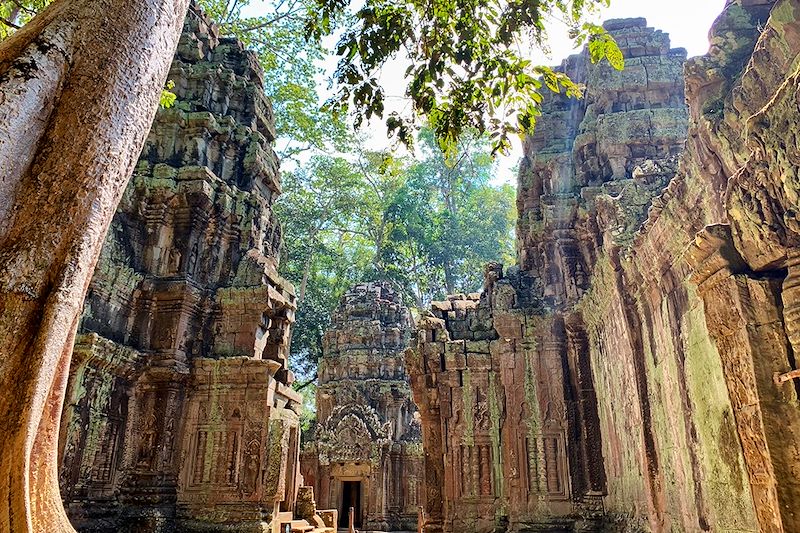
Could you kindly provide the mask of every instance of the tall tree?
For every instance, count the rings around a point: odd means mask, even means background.
[[[72,531],[62,506],[57,479],[57,443],[60,415],[75,332],[81,307],[107,229],[150,128],[177,43],[189,0],[58,0],[0,45],[0,321],[0,492],[0,530],[27,533]]]
[[[408,169],[408,178],[392,209],[392,216],[398,220],[398,231],[394,238],[403,245],[406,266],[401,270],[412,274],[405,284],[415,288],[418,304],[456,292],[470,292],[480,289],[482,266],[489,261],[513,261],[514,190],[508,185],[492,186],[495,170],[488,141],[474,132],[465,132],[459,139],[451,156],[446,156],[438,149],[432,130],[422,129],[418,142],[421,155]]]
[[[513,248],[511,230],[514,196],[510,187],[493,187],[489,185],[494,170],[488,141],[474,132],[467,132],[461,135],[451,156],[444,155],[436,145],[433,132],[424,129],[420,136],[423,157],[411,170],[410,186],[428,192],[427,210],[432,214],[429,223],[434,238],[426,241],[427,253],[443,277],[445,291],[449,294],[459,290],[477,290],[483,264],[491,260],[507,260]]]
[[[298,293],[298,310],[292,340],[293,361],[301,375],[312,374],[314,365],[321,352],[322,335],[327,327],[332,307],[349,284],[357,280],[352,275],[361,270],[353,256],[348,257],[348,240],[356,210],[362,209],[361,199],[364,187],[357,170],[346,159],[326,156],[314,156],[301,168],[283,175],[283,193],[276,206],[278,217],[283,221],[285,245],[282,250],[281,272],[296,285]]]
[[[432,132],[424,130],[421,136],[419,159],[396,157],[386,152],[359,151],[347,158],[315,157],[305,167],[284,176],[284,193],[277,205],[287,241],[281,265],[282,273],[299,287],[298,312],[292,343],[293,360],[303,373],[310,376],[321,353],[321,339],[341,295],[352,283],[375,280],[389,281],[417,307],[456,291],[474,291],[480,288],[484,263],[495,260],[508,261],[513,255],[514,191],[509,185],[495,186],[490,183],[494,168],[487,141],[475,135],[465,135],[458,147],[456,160],[446,160],[436,146]]]

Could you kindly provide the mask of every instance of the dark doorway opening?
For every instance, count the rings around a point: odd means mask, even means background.
[[[339,527],[347,528],[349,525],[349,510],[352,506],[354,510],[354,527],[359,528],[362,526],[361,521],[361,481],[342,481],[342,497],[339,518]]]

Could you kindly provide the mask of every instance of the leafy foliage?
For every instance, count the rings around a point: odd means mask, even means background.
[[[409,187],[423,201],[416,211],[428,214],[426,220],[411,216],[407,224],[412,228],[411,236],[429,236],[420,240],[423,256],[427,259],[428,271],[424,277],[430,287],[419,291],[420,300],[427,300],[430,293],[438,297],[455,292],[470,292],[478,289],[481,285],[483,266],[487,261],[496,260],[508,263],[513,261],[513,229],[515,218],[515,190],[509,185],[494,187],[489,184],[494,171],[488,141],[471,131],[460,136],[453,159],[446,157],[437,147],[433,132],[423,129],[419,138],[424,157],[411,168]]]
[[[371,0],[356,2],[341,0],[271,0],[266,15],[251,17],[253,0],[199,0],[200,5],[220,24],[224,34],[236,36],[257,53],[266,76],[265,89],[274,101],[278,135],[287,142],[279,151],[282,158],[295,158],[306,150],[348,151],[350,139],[342,119],[350,113],[357,127],[367,120],[384,115],[386,95],[379,81],[380,69],[399,57],[408,65],[406,95],[412,103],[410,114],[391,113],[386,119],[387,133],[410,146],[418,118],[423,117],[432,128],[439,147],[452,157],[460,135],[471,129],[491,135],[493,153],[509,148],[511,135],[528,133],[535,125],[544,89],[580,96],[582,90],[564,74],[526,59],[531,46],[546,48],[545,18],[558,18],[567,24],[575,44],[588,44],[592,61],[608,60],[614,68],[623,68],[623,57],[613,38],[600,27],[585,21],[586,16],[609,4],[610,0]],[[333,81],[338,90],[323,109],[319,109],[316,82],[322,73],[318,63],[326,54],[321,38],[336,33],[340,36],[334,52],[340,58]],[[0,39],[7,36],[45,6],[51,0],[0,0]]]
[[[255,51],[265,74],[265,92],[272,98],[276,120],[276,129],[281,145],[278,151],[281,159],[294,158],[307,150],[346,150],[351,137],[346,124],[321,108],[316,84],[322,74],[318,63],[327,52],[319,42],[308,42],[305,37],[305,15],[312,6],[311,0],[274,0],[266,4],[267,16],[251,16],[253,0],[199,0],[199,5],[219,24],[223,34],[238,37],[249,48]],[[53,0],[0,0],[0,39],[5,38],[26,23]],[[168,108],[175,104],[175,95],[167,86],[162,92],[160,103],[162,107]]]
[[[344,290],[357,281],[362,269],[349,266],[363,260],[352,256],[362,250],[352,250],[348,245],[348,232],[352,225],[353,207],[359,205],[362,183],[356,171],[345,159],[317,156],[295,172],[285,173],[283,177],[283,194],[276,205],[277,215],[284,225],[284,246],[282,250],[281,273],[293,282],[298,292],[298,309],[292,342],[292,351],[300,357],[293,357],[296,370],[301,376],[310,374],[322,349],[322,336],[329,324],[330,314]]]
[[[314,431],[316,427],[316,394],[317,388],[314,383],[310,383],[300,391],[302,399],[302,405],[300,415],[300,420],[301,438],[302,442],[307,442],[314,439]]]
[[[433,129],[438,145],[451,156],[456,149],[458,138],[469,129],[491,133],[493,153],[510,147],[510,135],[528,133],[535,125],[544,88],[576,96],[582,90],[565,75],[545,66],[536,66],[527,57],[530,46],[546,47],[545,17],[560,17],[569,26],[571,37],[581,44],[588,41],[593,61],[608,59],[614,67],[621,68],[621,55],[612,37],[599,26],[584,22],[587,15],[608,4],[610,0],[369,0],[353,3],[343,0],[313,0],[306,25],[307,35],[318,42],[326,35],[341,33],[335,51],[340,60],[334,78],[338,91],[327,104],[334,112],[353,114],[356,127],[366,120],[384,116],[386,95],[379,81],[380,69],[399,57],[408,64],[406,74],[410,80],[405,93],[412,103],[412,112],[404,115],[394,112],[385,119],[388,132],[407,145],[413,141],[416,120],[423,116]]]
[[[588,41],[588,48],[591,61],[596,63],[606,59],[613,68],[621,71],[624,67],[624,56],[614,40],[608,33],[604,32],[603,28],[593,24],[587,23],[583,25],[587,32],[576,39],[576,43],[580,45],[584,44],[588,35],[592,36]]]
[[[52,0],[0,0],[0,40],[4,39],[29,21],[37,13],[45,7]]]
[[[453,160],[446,159],[436,145],[432,130],[422,130],[420,137],[420,159],[395,157],[387,152],[359,151],[350,158],[317,156],[295,172],[284,174],[284,192],[277,204],[278,215],[284,225],[285,248],[281,262],[282,273],[298,287],[298,313],[292,341],[293,360],[301,375],[311,375],[322,350],[322,336],[341,295],[353,283],[383,279],[405,295],[407,303],[421,307],[449,293],[477,291],[481,286],[483,265],[492,260],[510,262],[513,256],[514,190],[510,185],[494,186],[489,183],[494,171],[487,141],[471,132],[461,137]]]
[[[177,95],[171,91],[175,86],[174,81],[168,80],[162,90],[159,103],[160,107],[167,109],[172,107],[175,103],[177,99]]]

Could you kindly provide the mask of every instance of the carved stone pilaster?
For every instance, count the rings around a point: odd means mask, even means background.
[[[786,347],[769,340],[784,333],[777,300],[778,285],[773,281],[753,279],[744,274],[744,262],[734,248],[728,225],[709,226],[698,235],[688,255],[689,263],[695,269],[692,279],[698,286],[698,292],[703,299],[708,330],[715,343],[720,358],[746,466],[755,512],[762,531],[782,532],[792,520],[786,510],[797,489],[789,479],[780,480],[782,472],[791,471],[791,459],[781,453],[786,430],[793,434],[791,421],[800,422],[796,408],[780,400],[776,386],[772,381],[772,368],[788,362]],[[780,451],[777,455],[771,452],[772,448]]]
[[[791,344],[792,350],[796,357],[800,355],[800,252],[793,251],[792,255],[786,261],[787,275],[783,282],[782,289],[781,298],[783,306],[783,320],[785,325],[787,336]]]

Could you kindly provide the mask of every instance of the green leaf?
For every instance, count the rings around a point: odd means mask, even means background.
[[[167,109],[173,107],[177,99],[177,95],[170,90],[174,89],[175,85],[174,81],[168,80],[165,85],[161,92],[159,104],[161,108]]]

